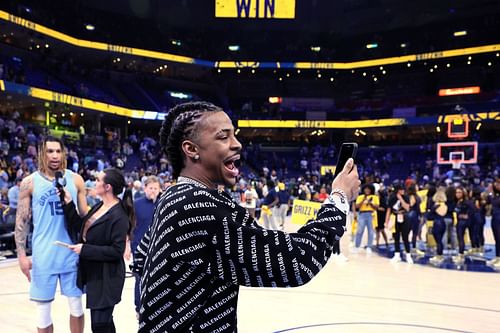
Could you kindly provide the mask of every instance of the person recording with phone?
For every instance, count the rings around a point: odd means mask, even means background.
[[[391,213],[395,216],[395,231],[393,235],[395,246],[394,255],[391,259],[391,262],[400,262],[401,260],[400,238],[404,239],[403,240],[405,251],[405,258],[407,263],[412,264],[414,263],[410,251],[409,234],[410,228],[410,224],[407,217],[407,214],[410,209],[409,199],[405,194],[405,190],[403,186],[399,184],[394,184],[394,191],[389,198],[389,209],[387,210],[385,223],[388,227]]]
[[[69,246],[68,249],[78,255],[80,259],[77,284],[82,291],[86,287],[87,299],[87,306],[91,311],[91,327],[93,333],[112,333],[116,331],[113,319],[114,306],[120,301],[125,278],[125,263],[123,257],[126,246],[127,237],[132,235],[135,219],[131,190],[126,189],[126,183],[122,172],[114,168],[108,168],[97,174],[96,181],[96,193],[101,197],[102,201],[93,207],[83,218],[78,215],[71,197],[66,190],[57,192],[64,194],[64,213],[68,221],[68,227],[71,233],[77,232],[79,236],[78,244]],[[123,199],[117,197],[123,193]]]
[[[84,325],[84,313],[81,301],[82,292],[76,285],[78,256],[65,248],[54,245],[55,240],[72,244],[72,240],[65,227],[65,217],[63,212],[62,203],[56,189],[66,183],[66,193],[72,200],[77,201],[79,213],[84,215],[88,210],[85,198],[84,183],[82,177],[66,168],[66,156],[64,144],[59,138],[47,137],[42,140],[38,152],[38,170],[22,180],[20,187],[16,219],[15,237],[18,259],[21,270],[30,283],[30,299],[35,302],[38,312],[37,328],[39,333],[54,331],[51,315],[51,304],[54,299],[58,280],[60,285],[61,294],[67,296],[70,310],[70,333],[83,333]],[[26,250],[26,241],[30,228],[31,220],[33,224],[32,247],[32,258],[27,257]]]
[[[206,102],[193,102],[178,105],[170,110],[165,118],[160,134],[160,142],[173,166],[173,175],[178,184],[169,187],[159,199],[151,227],[141,241],[134,256],[141,265],[134,265],[134,271],[141,275],[141,302],[139,324],[139,332],[213,332],[225,333],[237,331],[237,305],[240,286],[257,287],[297,287],[311,280],[326,263],[332,252],[333,246],[339,241],[345,230],[346,216],[349,209],[349,201],[358,191],[360,182],[354,161],[350,159],[332,184],[332,193],[319,210],[317,215],[295,233],[264,229],[253,219],[245,208],[237,204],[226,192],[217,190],[220,183],[230,188],[236,183],[239,172],[237,165],[242,147],[235,135],[235,130],[230,118],[221,108]]]
[[[372,252],[372,246],[374,235],[373,219],[379,206],[379,197],[374,194],[374,186],[371,184],[367,184],[362,187],[363,194],[358,196],[356,200],[356,208],[358,212],[358,225],[356,234],[355,247],[357,249],[359,249],[363,236],[364,230],[366,227],[368,234],[368,241],[366,249],[366,253],[368,254]]]

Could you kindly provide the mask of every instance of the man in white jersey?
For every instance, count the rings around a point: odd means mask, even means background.
[[[81,302],[82,291],[76,286],[78,256],[67,248],[55,245],[55,241],[67,243],[73,243],[65,227],[65,220],[60,199],[57,194],[55,184],[56,172],[60,172],[66,182],[65,188],[78,203],[79,213],[84,216],[88,210],[86,202],[84,182],[81,176],[66,169],[66,156],[64,146],[61,140],[53,137],[47,137],[42,142],[39,149],[38,162],[38,170],[24,179],[21,183],[16,220],[15,238],[19,263],[21,270],[30,283],[30,299],[36,303],[38,311],[37,329],[39,333],[50,333],[54,330],[51,317],[50,307],[55,295],[58,279],[60,284],[61,293],[68,297],[70,312],[70,333],[82,333],[84,326],[83,308]],[[30,229],[31,219],[33,223],[32,252],[32,258],[26,257],[26,237]]]

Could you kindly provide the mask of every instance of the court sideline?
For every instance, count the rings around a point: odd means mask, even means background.
[[[304,332],[472,332],[498,332],[500,327],[500,278],[499,274],[457,271],[440,269],[419,265],[409,265],[405,263],[392,264],[375,253],[368,255],[363,251],[357,255],[346,252],[350,260],[346,263],[330,260],[327,265],[311,283],[303,287],[287,289],[242,288],[239,299],[238,319],[239,333]],[[0,319],[2,332],[35,332],[36,310],[33,303],[28,300],[28,283],[17,266],[17,261],[1,262],[0,268],[3,287],[0,293]],[[133,280],[129,278],[126,282],[121,303],[116,306],[115,314],[116,332],[136,332],[137,325],[133,308]],[[53,318],[56,332],[66,332],[69,326],[67,322],[68,314],[66,300],[58,295],[53,304]],[[343,237],[342,247],[347,250],[348,237]],[[90,323],[88,319],[85,332],[90,332]],[[86,311],[87,320],[90,314]]]

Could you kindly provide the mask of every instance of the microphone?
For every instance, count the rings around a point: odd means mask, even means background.
[[[61,171],[56,171],[55,174],[55,187],[59,190],[60,194],[59,194],[61,202],[64,203],[64,195],[65,197],[64,186],[66,185],[66,181]]]

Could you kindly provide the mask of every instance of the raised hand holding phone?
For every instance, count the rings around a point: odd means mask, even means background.
[[[353,159],[349,158],[345,164],[343,168],[339,173],[334,179],[332,183],[332,190],[339,189],[343,191],[347,197],[347,201],[352,201],[356,196],[359,192],[361,181],[360,183],[358,172]]]
[[[351,142],[353,143],[343,143],[341,146],[339,153],[335,171],[334,178],[335,179],[343,169],[349,158],[355,159],[357,152],[358,147],[357,143]]]

